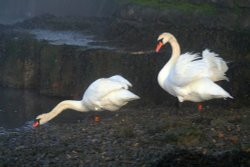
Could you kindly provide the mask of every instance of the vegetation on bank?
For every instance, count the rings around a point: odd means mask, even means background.
[[[176,1],[172,1],[156,0],[115,0],[118,4],[127,3],[132,3],[136,4],[149,6],[157,8],[162,10],[167,9],[174,9],[179,10],[185,12],[196,12],[201,14],[210,15],[215,15],[223,9],[221,7],[217,6],[214,4],[210,4],[205,2],[197,3],[192,3]],[[240,15],[242,11],[242,9],[237,5],[235,5],[235,6],[229,9],[225,8],[223,10],[230,10],[230,12]]]
[[[155,0],[121,0],[120,3],[132,3],[149,6],[154,7],[156,7],[163,10],[164,9],[175,9],[185,11],[187,12],[196,10],[195,11],[209,14],[213,14],[216,13],[217,9],[215,6],[205,3],[200,4],[196,4],[184,2],[170,2]]]

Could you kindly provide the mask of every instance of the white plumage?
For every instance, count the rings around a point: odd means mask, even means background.
[[[172,48],[172,55],[170,59],[161,70],[158,75],[158,82],[161,87],[172,95],[178,98],[179,102],[188,101],[199,102],[216,98],[233,98],[231,95],[214,82],[222,80],[228,80],[225,73],[228,69],[226,62],[215,53],[211,52],[207,49],[202,52],[202,55],[196,54],[187,53],[180,55],[180,48],[178,43],[176,39],[172,34],[168,33],[162,33],[158,38],[159,43],[158,43],[156,51],[158,52],[163,45],[169,42]]]
[[[130,101],[137,99],[139,99],[139,97],[128,90],[129,87],[132,87],[132,84],[127,80],[121,76],[117,75],[116,75],[109,78],[102,78],[97,80],[90,85],[85,92],[83,96],[82,103],[90,110],[97,110],[95,111],[104,110],[115,111],[119,109]]]
[[[126,105],[130,101],[135,100],[141,98],[128,90],[128,88],[132,86],[130,82],[121,76],[120,75],[116,75],[109,78],[102,78],[95,81],[87,88],[83,96],[82,100],[79,101],[75,100],[66,100],[61,102],[56,106],[48,113],[42,114],[37,117],[35,123],[32,125],[35,127],[43,124],[49,121],[66,109],[72,109],[80,112],[97,111],[107,110],[111,111],[115,111],[119,110],[122,106]]]

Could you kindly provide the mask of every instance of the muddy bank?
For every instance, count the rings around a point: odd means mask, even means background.
[[[3,166],[107,166],[143,166],[147,167],[162,166],[203,166],[207,167],[214,166],[226,167],[231,166],[250,166],[249,120],[250,116],[249,109],[238,109],[226,110],[222,108],[212,109],[207,109],[201,112],[194,112],[192,108],[185,107],[181,112],[172,107],[152,107],[123,108],[119,113],[101,112],[79,113],[71,123],[67,123],[68,118],[67,114],[74,114],[73,111],[67,111],[60,115],[63,119],[56,119],[45,125],[35,129],[33,129],[29,126],[22,129],[9,131],[4,134],[0,134],[0,165]],[[101,122],[94,122],[94,116],[98,114],[101,118]]]

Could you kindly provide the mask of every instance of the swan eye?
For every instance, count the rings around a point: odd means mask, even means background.
[[[162,38],[157,41],[163,43],[163,38]]]

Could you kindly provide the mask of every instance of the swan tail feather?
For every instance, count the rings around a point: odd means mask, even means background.
[[[123,106],[125,105],[130,101],[136,100],[141,98],[140,97],[133,93],[128,90],[124,89],[121,90],[113,92],[108,96],[101,101],[103,107],[101,108],[103,108],[110,111],[114,111],[118,110]]]
[[[211,80],[207,78],[204,78],[193,83],[188,87],[191,92],[189,92],[187,97],[189,100],[198,102],[200,101],[209,100],[215,98],[225,98],[223,99],[229,98],[233,98],[229,93],[217,84],[215,83]]]

